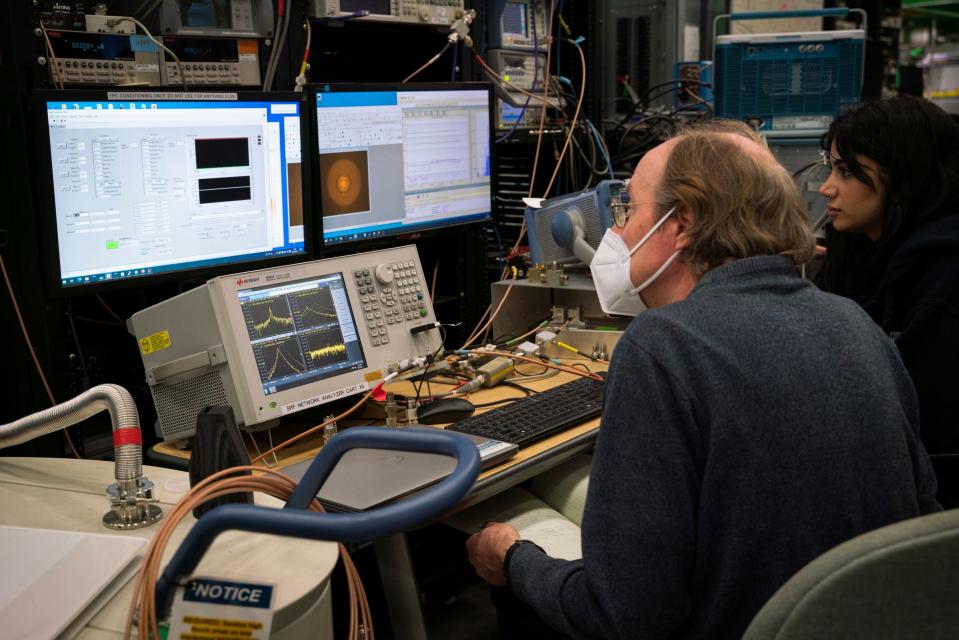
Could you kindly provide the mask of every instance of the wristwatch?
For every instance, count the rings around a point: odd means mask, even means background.
[[[545,553],[545,552],[540,546],[529,540],[520,539],[517,540],[508,548],[504,557],[503,570],[507,586],[512,586],[512,581],[509,568],[511,559],[513,555],[520,547],[528,545],[536,548]]]

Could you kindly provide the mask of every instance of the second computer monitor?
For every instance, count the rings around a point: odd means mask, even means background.
[[[438,85],[319,85],[314,88],[318,146],[318,167],[323,243],[328,245],[415,232],[490,219],[492,214],[491,149],[491,90],[485,83],[451,83]]]

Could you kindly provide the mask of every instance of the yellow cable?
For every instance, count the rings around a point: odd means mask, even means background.
[[[561,341],[557,341],[554,343],[558,346],[573,352],[579,355],[579,351],[578,349],[567,344]]]

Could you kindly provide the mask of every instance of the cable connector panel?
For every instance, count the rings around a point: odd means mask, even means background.
[[[450,32],[448,36],[448,42],[454,45],[457,41],[462,40],[466,46],[472,48],[473,42],[469,34],[469,29],[472,22],[476,16],[476,11],[472,9],[465,11],[463,16],[455,21],[450,27]]]
[[[544,330],[536,333],[536,340],[537,344],[551,343],[555,342],[557,337],[557,333],[548,330]]]
[[[421,368],[426,365],[427,358],[424,356],[416,356],[416,357],[404,359],[398,362],[388,364],[387,369],[389,373],[401,374],[413,369]]]
[[[514,347],[514,353],[528,357],[533,357],[541,351],[541,346],[528,341],[525,341]]]

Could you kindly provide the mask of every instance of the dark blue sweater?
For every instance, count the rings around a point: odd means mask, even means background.
[[[916,395],[894,345],[856,303],[821,291],[799,277],[787,258],[768,256],[735,261],[706,273],[686,300],[638,315],[616,346],[608,378],[602,422],[593,463],[583,524],[583,561],[556,560],[527,545],[511,556],[512,589],[550,624],[573,638],[739,638],[757,611],[791,575],[824,551],[861,533],[936,509],[935,482],[927,456],[919,440]]]

